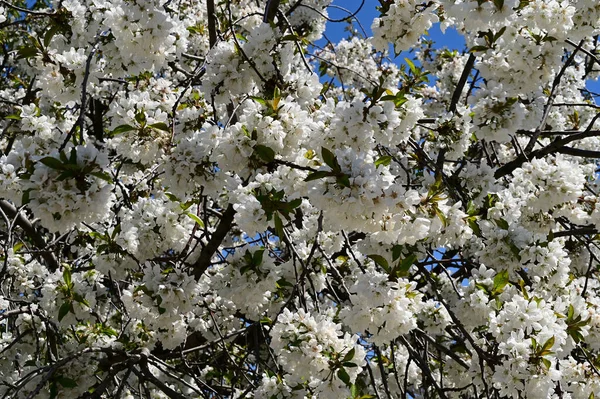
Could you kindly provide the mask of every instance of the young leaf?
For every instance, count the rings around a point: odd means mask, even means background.
[[[501,293],[505,286],[508,284],[509,280],[509,275],[508,270],[503,270],[497,274],[494,278],[493,283],[493,290],[495,294]]]
[[[408,58],[405,58],[404,60],[409,67],[410,71],[414,74],[412,75],[418,75],[418,71],[416,67],[412,61]]]
[[[247,98],[249,98],[264,106],[268,105],[267,104],[267,101],[265,99],[258,97],[254,96],[250,96]]]
[[[204,224],[202,220],[196,215],[190,212],[187,212],[186,215],[196,222],[199,226],[200,228],[204,228]]]
[[[389,166],[391,162],[392,158],[391,156],[382,156],[375,161],[375,167],[377,168],[381,165],[385,166]]]

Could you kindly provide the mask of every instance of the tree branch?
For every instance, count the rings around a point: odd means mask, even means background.
[[[268,23],[273,23],[276,15],[278,11],[280,0],[269,0],[266,5],[264,15],[263,22]]]
[[[566,70],[572,63],[579,49],[579,47],[572,52],[553,81],[550,95],[546,104],[542,118],[540,124],[533,135],[530,139],[527,145],[524,150],[524,154],[527,155],[534,147],[541,132],[545,129],[546,125],[547,118],[548,118],[554,101],[557,94],[557,89],[564,74]],[[584,40],[582,39],[579,44],[580,47],[583,44]]]
[[[222,217],[216,229],[207,244],[202,250],[199,259],[193,264],[193,275],[198,280],[208,268],[210,266],[212,258],[217,251],[223,240],[230,230],[233,223],[235,212],[233,205],[229,204]]]
[[[531,159],[538,158],[557,152],[567,144],[579,140],[586,138],[598,136],[600,135],[599,131],[591,130],[595,123],[600,117],[600,113],[595,115],[593,119],[589,123],[588,127],[585,131],[568,135],[570,136],[555,139],[554,141],[544,148],[531,152],[528,157],[523,154],[520,155],[515,159],[509,162],[497,169],[494,175],[496,179],[503,177],[511,173],[525,162]]]
[[[213,48],[217,41],[216,22],[216,16],[214,0],[207,0],[208,27],[209,33],[209,48]]]
[[[453,93],[450,106],[449,107],[449,111],[453,113],[456,111],[456,107],[460,99],[460,97],[465,86],[472,69],[473,69],[476,57],[472,52],[468,59],[462,72],[461,76]]]
[[[59,263],[54,254],[50,251],[46,249],[46,243],[44,239],[28,219],[21,214],[14,206],[5,200],[0,200],[0,208],[5,212],[7,216],[15,220],[16,224],[21,227],[34,244],[40,251],[40,255],[44,259],[49,270],[53,272],[59,269]]]

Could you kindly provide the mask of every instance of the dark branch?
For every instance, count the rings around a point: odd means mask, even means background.
[[[269,0],[266,5],[264,15],[263,22],[268,23],[273,23],[276,15],[278,11],[280,0]]]
[[[0,207],[8,217],[14,219],[16,224],[23,229],[23,230],[32,241],[36,247],[40,250],[40,256],[44,259],[49,270],[53,272],[59,269],[59,264],[56,258],[52,252],[46,249],[46,243],[44,239],[28,219],[21,214],[12,204],[4,200],[0,200]]]
[[[498,179],[511,173],[525,162],[531,159],[538,158],[557,152],[566,145],[572,142],[591,137],[600,136],[599,132],[592,129],[597,119],[600,118],[600,112],[592,119],[585,131],[578,133],[568,135],[570,136],[555,139],[554,141],[544,148],[534,151],[529,155],[529,159],[523,154],[520,155],[515,159],[509,162],[497,169],[494,176]]]
[[[207,3],[208,25],[209,35],[209,44],[210,48],[214,47],[217,41],[216,22],[216,14],[215,9],[214,0],[208,0]]]
[[[193,266],[193,275],[198,280],[208,268],[210,265],[213,257],[218,250],[224,238],[230,230],[233,223],[235,212],[233,205],[229,204],[228,208],[224,212],[218,225],[207,244],[202,250],[199,258]]]
[[[463,70],[461,76],[453,93],[450,106],[449,107],[450,112],[456,112],[456,107],[460,99],[463,90],[467,82],[469,76],[474,66],[475,60],[476,59],[475,55],[471,53]]]

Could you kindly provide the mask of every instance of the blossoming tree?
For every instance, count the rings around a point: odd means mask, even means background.
[[[596,176],[600,152],[599,107],[585,82],[599,75],[600,4],[595,0],[380,0],[371,38],[355,29],[339,44],[321,40],[332,6],[327,0],[0,0],[0,397],[5,398],[503,398],[593,398],[600,394],[600,209]],[[466,52],[439,49],[421,35],[438,22],[465,35]],[[389,52],[414,51],[402,65],[390,59]],[[356,9],[350,9],[343,20],[353,22]]]

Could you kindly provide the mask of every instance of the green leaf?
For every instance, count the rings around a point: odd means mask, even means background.
[[[404,60],[409,67],[413,75],[418,75],[418,71],[415,65],[414,64],[409,58],[405,58]]]
[[[555,341],[555,337],[553,336],[552,336],[543,344],[541,352],[538,354],[541,356],[545,356],[551,354],[551,349],[554,345]]]
[[[272,162],[275,158],[275,152],[272,148],[262,145],[255,145],[254,148],[254,152],[259,158],[268,163]]]
[[[22,198],[21,200],[21,204],[24,205],[28,204],[30,201],[30,195],[31,189],[23,192]]]
[[[473,201],[469,201],[467,207],[467,214],[470,216],[476,216],[479,212]]]
[[[55,34],[61,29],[60,25],[54,24],[52,24],[50,28],[45,34],[43,40],[44,47],[47,48]]]
[[[65,283],[68,287],[71,287],[72,283],[72,278],[71,271],[68,267],[64,267],[63,274],[63,279]]]
[[[388,261],[382,256],[376,254],[372,254],[367,256],[369,258],[373,260],[376,264],[380,266],[388,273],[390,273],[390,269]]]
[[[484,52],[488,50],[489,48],[490,47],[479,45],[478,46],[474,46],[468,50],[470,51],[468,52]]]
[[[91,172],[90,175],[91,175],[107,182],[111,184],[113,183],[113,180],[109,173],[104,172],[100,172],[96,171],[98,172]]]
[[[21,47],[17,52],[17,59],[30,58],[34,57],[38,54],[39,50],[37,48],[33,47]]]
[[[59,323],[69,312],[71,310],[71,306],[72,306],[70,302],[64,302],[59,309],[58,318]]]
[[[503,219],[496,219],[495,221],[498,227],[502,228],[504,230],[509,230],[509,225],[507,221]]]
[[[291,201],[287,204],[287,207],[290,211],[298,207],[302,204],[302,199],[300,198],[298,198]]]
[[[252,256],[252,261],[253,265],[258,266],[259,266],[262,264],[264,253],[264,248],[262,249],[260,249],[254,252]]]
[[[331,151],[323,147],[322,147],[321,151],[322,155],[322,158],[326,165],[328,165],[332,170],[337,171],[341,171],[341,169],[335,156]]]
[[[469,217],[467,220],[469,226],[473,231],[473,232],[476,236],[481,237],[481,230],[477,222],[477,221],[476,217]]]
[[[267,101],[264,99],[259,97],[253,96],[249,96],[249,98],[264,106],[267,106]]]
[[[341,186],[344,187],[351,187],[349,176],[345,174],[340,174],[342,175],[336,176],[336,183]]]
[[[176,202],[180,202],[179,198],[173,194],[169,192],[165,192],[165,194],[170,201]]]
[[[278,280],[276,284],[280,287],[293,287],[294,285],[285,279],[283,278],[279,280]]]
[[[400,245],[394,245],[392,248],[392,260],[395,261],[400,258],[400,257],[402,254],[402,246]]]
[[[376,160],[374,164],[375,164],[376,168],[377,168],[381,165],[385,166],[389,166],[391,162],[392,158],[391,156],[382,156]]]
[[[487,286],[483,284],[479,283],[475,283],[475,287],[489,295],[490,293]]]
[[[323,62],[321,62],[318,69],[319,71],[319,77],[322,77],[327,73],[328,67],[327,63]]]
[[[398,277],[407,276],[411,266],[416,262],[418,258],[415,254],[411,254],[400,262],[396,268],[395,267],[394,274]]]
[[[446,216],[437,205],[432,206],[435,213],[442,223],[444,227],[447,227],[448,225],[448,221]]]
[[[533,351],[536,352],[537,352],[537,348],[538,346],[536,339],[533,337],[531,337]]]
[[[494,36],[494,42],[498,40],[504,33],[506,31],[506,27],[502,27]],[[501,1],[503,5],[504,1],[505,0],[495,0],[497,1]]]
[[[305,182],[307,182],[320,179],[323,178],[332,176],[332,173],[328,171],[317,171],[311,173],[306,177]]]
[[[284,229],[282,221],[278,213],[274,213],[274,221],[276,233],[279,238],[283,241],[285,237]]]
[[[154,129],[163,131],[168,132],[170,132],[169,126],[165,123],[163,122],[159,122],[150,125],[148,126]]]
[[[550,369],[551,365],[551,361],[550,360],[546,358],[542,358],[541,360],[547,370]]]
[[[24,245],[23,243],[19,241],[13,247],[13,251],[14,253],[18,253],[20,249],[24,247]]]
[[[338,378],[348,386],[350,386],[350,377],[344,368],[340,368],[337,373]]]
[[[356,398],[358,395],[359,394],[357,385],[355,384],[353,384],[350,389],[351,396],[352,398]]]
[[[505,286],[508,284],[509,280],[509,275],[508,270],[504,270],[500,272],[494,277],[493,284],[493,291],[496,295],[497,294],[501,293]]]
[[[570,304],[568,309],[568,313],[567,316],[569,320],[572,320],[574,315],[574,308],[572,304]]]
[[[16,120],[20,120],[22,119],[20,115],[18,114],[12,114],[4,117],[4,119]]]
[[[137,128],[129,125],[124,124],[126,125],[121,125],[114,129],[111,133],[111,135],[116,135],[130,131],[137,130]]]
[[[52,169],[59,170],[65,170],[66,168],[65,164],[58,159],[51,157],[45,157],[38,160],[41,163]]]
[[[299,41],[300,39],[297,35],[293,34],[289,34],[284,36],[279,40],[284,41]]]
[[[90,307],[89,303],[81,294],[77,293],[73,293],[73,298],[76,302],[89,308]]]
[[[144,125],[146,123],[147,119],[147,117],[143,109],[142,109],[135,114],[134,118],[140,125]]]
[[[59,157],[62,162],[66,164],[69,163],[69,159],[66,155],[64,151],[62,151],[59,153]]]
[[[353,348],[349,351],[348,351],[342,360],[342,362],[347,362],[353,359],[355,355],[355,348]]]
[[[187,212],[186,215],[196,222],[200,227],[200,228],[204,228],[205,225],[204,224],[202,220],[197,215],[190,212]]]

